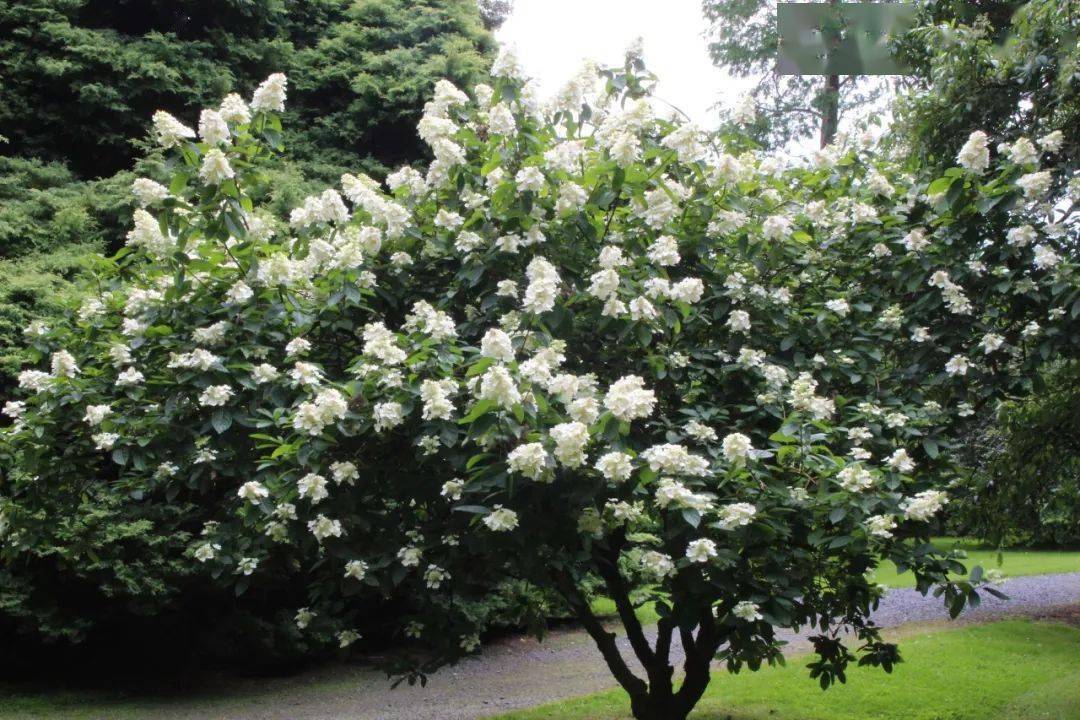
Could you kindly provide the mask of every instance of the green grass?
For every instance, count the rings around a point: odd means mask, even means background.
[[[734,675],[721,671],[714,678],[691,720],[1080,720],[1080,629],[1060,624],[1017,620],[907,636],[900,645],[905,661],[890,674],[874,668],[851,669],[847,683],[823,691],[808,675],[803,658],[791,658],[787,666]],[[500,716],[497,720],[624,720],[630,717],[624,693],[612,691]]]
[[[1015,549],[1004,549],[999,565],[997,550],[986,546],[973,538],[939,537],[933,541],[938,548],[944,551],[956,548],[964,550],[968,557],[962,561],[970,572],[976,565],[981,565],[985,571],[996,567],[1003,572],[1006,578],[1033,575],[1076,572],[1080,572],[1080,551],[1066,551]],[[912,572],[898,573],[896,566],[888,560],[875,573],[876,581],[889,587],[913,587],[915,583]],[[601,596],[592,603],[594,613],[603,616],[616,616],[615,604],[609,599]],[[659,619],[651,603],[637,609],[637,614],[642,623],[653,624]]]
[[[1080,572],[1080,551],[1068,551],[1016,549],[1004,549],[1001,554],[1002,563],[998,564],[998,550],[987,547],[977,540],[966,538],[940,537],[934,539],[934,543],[940,550],[963,549],[968,557],[961,561],[970,570],[978,564],[985,570],[998,568],[1008,577],[1061,573]],[[909,572],[898,574],[893,562],[887,562],[879,567],[875,575],[877,581],[890,587],[914,587],[914,576]]]

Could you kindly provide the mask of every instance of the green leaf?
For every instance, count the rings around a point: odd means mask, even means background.
[[[946,192],[957,179],[954,177],[942,177],[933,181],[927,188],[927,195],[934,195]]]
[[[231,426],[233,422],[233,417],[231,412],[223,409],[218,409],[213,414],[211,418],[211,423],[216,432],[219,434],[226,432]]]
[[[460,424],[469,424],[475,421],[492,409],[495,405],[493,401],[489,400],[482,400],[477,403],[467,415],[457,422]]]
[[[486,458],[492,457],[492,453],[480,453],[470,457],[466,464],[466,470],[470,469],[476,465],[477,463]]]
[[[638,324],[636,332],[639,344],[643,347],[648,347],[652,340],[652,332],[648,325],[644,324]]]
[[[169,186],[169,192],[174,195],[180,195],[186,187],[190,177],[188,173],[178,172],[173,178]]]
[[[474,377],[481,374],[487,370],[494,362],[493,358],[487,357],[481,359],[469,368],[469,369],[466,373],[466,377]]]
[[[461,512],[473,514],[486,514],[490,511],[487,507],[478,505],[464,505],[460,506],[455,506],[453,509],[454,512]]]
[[[924,449],[929,457],[936,459],[939,455],[939,449],[936,439],[927,437],[923,439],[922,444]]]

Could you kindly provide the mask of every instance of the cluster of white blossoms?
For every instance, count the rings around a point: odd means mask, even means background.
[[[888,515],[876,515],[868,518],[864,524],[869,534],[878,537],[885,538],[889,538],[893,536],[892,530],[897,526],[894,518]]]
[[[422,416],[424,420],[450,420],[455,410],[452,398],[457,391],[457,384],[453,379],[445,378],[440,380],[425,379],[421,384],[420,395],[423,403]]]
[[[717,432],[712,428],[695,419],[688,422],[685,428],[686,434],[702,443],[715,442],[718,438]]]
[[[253,504],[257,504],[263,499],[269,497],[269,490],[261,483],[257,481],[250,481],[245,483],[239,488],[237,493],[238,497],[248,501]]]
[[[670,507],[691,509],[703,514],[713,509],[713,499],[711,495],[693,492],[677,480],[670,478],[661,478],[656,488],[654,501],[657,507],[664,509]]]
[[[929,490],[918,493],[914,496],[903,501],[901,506],[906,518],[922,522],[929,521],[948,501],[947,495],[944,491]]]
[[[713,540],[706,538],[701,538],[690,542],[687,546],[685,555],[692,563],[706,563],[718,555],[716,544]]]
[[[501,365],[494,365],[487,370],[480,379],[479,388],[477,395],[478,399],[490,401],[505,409],[511,409],[518,405],[522,399],[521,393],[515,380],[508,369]]]
[[[526,276],[529,282],[526,288],[522,306],[525,312],[537,314],[547,312],[553,308],[559,291],[560,279],[557,269],[551,263],[540,257],[535,257],[529,264],[526,270]]]
[[[345,417],[348,410],[348,404],[341,392],[333,388],[324,388],[319,391],[313,400],[302,402],[296,408],[292,423],[295,430],[312,435],[319,435],[329,425]]]
[[[655,392],[646,388],[644,379],[639,376],[631,375],[622,378],[613,383],[609,388],[603,399],[604,406],[617,419],[628,422],[649,416],[653,412],[656,402]]]
[[[319,542],[329,537],[341,537],[344,532],[341,522],[339,520],[329,518],[325,515],[319,514],[315,519],[308,522],[308,529]]]
[[[978,174],[982,174],[988,169],[990,162],[990,155],[987,134],[981,130],[972,132],[958,153],[957,161],[962,167]]]
[[[632,457],[626,453],[615,451],[611,451],[600,456],[595,463],[595,469],[602,474],[605,479],[613,482],[620,483],[629,479],[633,472]]]
[[[722,450],[725,458],[730,462],[742,462],[751,456],[753,450],[750,438],[742,433],[732,433],[724,437],[722,445]]]
[[[902,473],[911,473],[915,467],[915,463],[905,448],[898,448],[887,460],[887,465],[891,468]]]
[[[497,532],[506,532],[514,530],[518,525],[518,516],[516,512],[499,505],[495,505],[491,512],[483,518],[483,523],[491,530]]]
[[[569,468],[576,468],[585,464],[586,456],[585,450],[590,441],[589,428],[582,422],[574,421],[553,426],[550,431],[550,436],[555,442],[554,454],[559,463]]]
[[[364,354],[372,357],[386,365],[397,365],[403,363],[407,355],[397,344],[397,336],[382,323],[377,322],[365,325],[363,329],[363,350]]]
[[[640,560],[642,571],[656,581],[661,581],[674,574],[676,569],[674,561],[670,556],[660,552],[651,550],[642,553]]]
[[[818,383],[809,372],[802,372],[790,385],[790,399],[793,409],[808,412],[816,419],[823,420],[831,418],[835,411],[835,404],[833,400],[816,394]]]
[[[651,470],[658,473],[696,477],[702,477],[708,475],[710,471],[708,460],[702,456],[692,454],[682,445],[668,443],[649,447],[641,453],[640,457],[648,463]]]
[[[760,611],[760,607],[755,603],[748,601],[739,601],[732,609],[732,614],[736,617],[747,622],[755,622],[765,619]]]
[[[538,442],[533,442],[520,445],[508,454],[507,465],[511,472],[518,473],[533,480],[539,480],[552,468],[553,464],[551,457],[542,444]]]
[[[852,464],[844,467],[836,474],[836,479],[842,489],[849,492],[862,492],[872,487],[875,483],[875,479],[871,472],[860,464]]]
[[[718,525],[721,529],[728,530],[738,527],[750,524],[757,513],[757,509],[753,504],[747,503],[732,503],[720,507],[718,513]]]

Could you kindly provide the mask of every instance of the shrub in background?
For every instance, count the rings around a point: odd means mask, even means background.
[[[1046,379],[1032,395],[1002,403],[995,415],[988,413],[985,421],[972,430],[964,444],[962,458],[969,470],[957,485],[958,501],[949,514],[951,526],[957,533],[974,535],[996,544],[1080,547],[1080,413],[1080,367],[1074,362],[1052,364],[1044,373]]]

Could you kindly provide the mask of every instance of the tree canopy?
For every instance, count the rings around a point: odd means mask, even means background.
[[[17,156],[65,163],[81,178],[99,178],[130,168],[139,151],[135,140],[146,136],[147,119],[158,108],[188,114],[275,71],[287,71],[293,80],[288,140],[298,161],[373,170],[418,158],[424,151],[413,131],[427,93],[439,77],[471,84],[486,67],[494,41],[485,29],[475,0],[304,0],[295,2],[279,0],[31,0],[0,7],[0,75],[4,82],[0,122],[8,141],[3,150]]]

